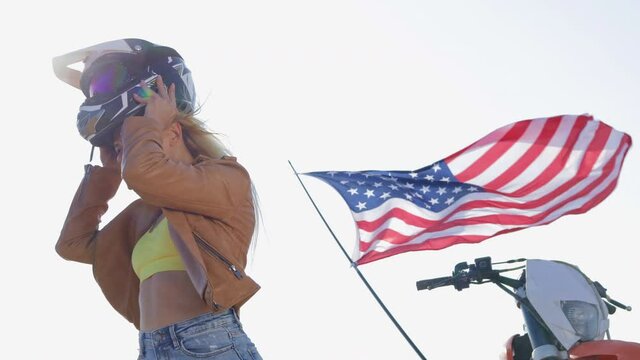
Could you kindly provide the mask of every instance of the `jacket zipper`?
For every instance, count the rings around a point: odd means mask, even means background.
[[[194,232],[195,238],[199,246],[205,250],[206,252],[215,257],[226,265],[228,270],[232,272],[237,279],[242,279],[243,277],[242,273],[237,269],[235,265],[228,260],[214,248],[209,244],[198,234]]]

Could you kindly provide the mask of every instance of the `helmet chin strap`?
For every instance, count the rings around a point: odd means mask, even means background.
[[[90,164],[93,158],[94,153],[95,145],[92,145],[91,151],[90,153],[90,157],[89,162]]]

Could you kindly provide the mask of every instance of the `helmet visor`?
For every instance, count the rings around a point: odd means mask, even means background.
[[[113,95],[124,89],[128,85],[135,79],[128,68],[122,62],[112,62],[101,66],[93,72],[88,86],[89,97]]]

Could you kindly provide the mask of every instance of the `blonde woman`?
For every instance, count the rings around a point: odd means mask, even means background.
[[[99,149],[102,166],[86,165],[84,177],[73,199],[55,249],[64,259],[92,264],[94,276],[110,304],[139,330],[140,359],[261,359],[254,345],[244,332],[238,317],[238,310],[260,288],[244,271],[256,219],[250,175],[194,115],[195,92],[191,75],[180,55],[173,49],[138,39],[123,39],[100,44],[55,58],[53,68],[60,79],[83,91],[86,97],[78,115],[78,128],[81,135]],[[99,230],[100,217],[107,211],[107,203],[115,194],[122,180],[140,197]],[[77,62],[84,62],[84,71],[78,71],[69,66]]]

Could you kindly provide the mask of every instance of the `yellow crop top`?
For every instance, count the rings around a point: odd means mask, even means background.
[[[141,282],[158,272],[176,270],[185,270],[184,263],[173,242],[170,236],[166,218],[163,218],[156,226],[142,236],[136,244],[133,250],[131,258],[133,269]]]

